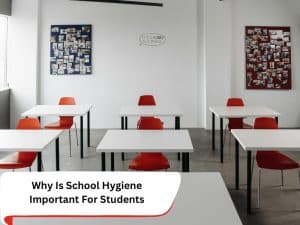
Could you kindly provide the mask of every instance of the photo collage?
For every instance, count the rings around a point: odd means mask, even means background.
[[[247,26],[246,29],[245,43],[246,55],[246,89],[269,89],[273,90],[275,89],[288,90],[292,88],[291,73],[291,36],[290,27],[285,27]]]
[[[50,75],[87,75],[92,74],[92,25],[52,25],[51,28],[50,53]]]

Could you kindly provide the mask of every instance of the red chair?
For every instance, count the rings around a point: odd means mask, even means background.
[[[227,127],[230,132],[233,129],[250,129],[254,128],[250,125],[243,122],[243,118],[230,118],[228,119],[229,123],[227,125],[226,130],[225,128],[224,143],[225,143],[227,131]],[[243,107],[244,105],[244,103],[242,99],[240,98],[228,98],[226,106],[229,107]],[[231,136],[230,134],[230,138],[229,143],[231,140]]]
[[[260,191],[261,169],[280,170],[281,172],[281,176],[282,186],[284,185],[283,176],[283,170],[298,169],[299,171],[300,166],[297,162],[285,155],[275,150],[273,151],[260,151],[258,150],[256,154],[256,161],[259,168],[258,194],[258,208],[260,205]],[[257,118],[255,121],[254,125],[254,129],[278,129],[278,126],[275,119],[273,118]],[[300,170],[299,172],[299,182],[300,180]]]
[[[6,157],[0,160],[0,168],[3,169],[17,169],[29,167],[30,172],[31,171],[31,167],[33,163],[36,158],[37,154],[36,152],[19,152],[8,155],[7,157]],[[38,119],[34,118],[23,118],[25,119],[20,119],[18,125],[17,124],[17,129],[41,129],[40,124]]]
[[[140,95],[138,102],[138,106],[156,106],[156,104],[155,99],[153,95],[142,95],[141,97]],[[137,126],[138,128],[141,121],[141,119],[146,118],[155,118],[153,117],[140,117],[137,123]]]
[[[243,122],[243,118],[229,118],[228,128],[230,132],[231,130],[232,129],[250,129],[254,128],[250,125]],[[240,98],[228,98],[226,106],[229,107],[243,107],[244,105],[244,103],[242,99]]]
[[[78,146],[78,141],[77,128],[76,124],[73,120],[73,117],[71,116],[61,116],[59,120],[60,121],[54,122],[56,123],[49,124],[44,127],[47,129],[57,129],[68,130],[69,132],[69,140],[70,156],[71,158],[71,128],[73,125],[73,124],[75,125],[76,137],[77,144]],[[72,97],[62,97],[61,99],[60,97],[59,105],[75,105],[76,103],[74,98]]]
[[[134,170],[145,171],[166,170],[171,167],[170,166],[168,159],[161,153],[140,153],[137,157],[132,160],[129,166],[129,169]],[[144,130],[162,130],[163,126],[159,118],[147,118],[149,117],[142,119],[140,124],[138,128]]]

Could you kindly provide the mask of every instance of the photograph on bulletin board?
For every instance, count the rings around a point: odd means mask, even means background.
[[[279,90],[289,90],[292,88],[291,55],[291,34],[290,27],[258,26],[246,26],[245,31],[246,71],[246,89]]]

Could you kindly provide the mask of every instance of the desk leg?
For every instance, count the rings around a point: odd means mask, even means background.
[[[59,154],[60,156],[59,151],[59,138],[57,138],[55,144],[56,142],[56,171],[60,171],[60,161],[59,156],[60,158]]]
[[[238,140],[235,140],[235,186],[236,190],[239,190],[239,144]]]
[[[37,159],[37,171],[40,172],[42,171],[42,152],[38,152]]]
[[[114,171],[115,170],[114,159],[114,154],[112,151],[111,156],[111,171]]]
[[[128,128],[128,117],[126,115],[125,120],[125,127],[124,127],[126,131]]]
[[[177,116],[175,118],[175,130],[179,130],[180,128],[180,118],[181,117]],[[180,161],[180,155],[182,154],[178,153],[177,154],[177,160]]]
[[[106,163],[105,154],[103,151],[101,154],[102,167],[102,171],[106,171]]]
[[[185,162],[185,154],[183,151],[182,156],[182,172],[185,172],[185,165],[186,167]]]
[[[90,143],[90,111],[88,111],[87,116],[87,146],[90,147],[91,146]]]
[[[188,172],[190,171],[189,164],[189,153],[182,153],[182,172]]]
[[[80,149],[81,159],[85,158],[84,157],[83,150],[83,116],[80,116]]]
[[[224,149],[223,131],[223,118],[220,118],[220,160],[222,164],[224,161],[224,157],[223,157],[224,155],[223,151]]]
[[[215,150],[215,115],[216,114],[212,113],[212,150]]]
[[[121,118],[121,129],[124,130],[125,126],[125,119],[123,115]],[[125,161],[125,154],[126,153],[122,152],[122,161]]]
[[[251,151],[247,151],[247,213],[250,214],[251,214],[251,193],[252,183],[251,168],[252,168],[251,164],[252,162]]]
[[[275,119],[278,126],[279,123],[279,117],[275,117]]]

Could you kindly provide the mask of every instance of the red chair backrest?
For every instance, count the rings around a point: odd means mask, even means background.
[[[141,120],[139,124],[138,129],[145,130],[161,130],[163,129],[163,125],[160,119],[152,117],[144,117],[146,118],[141,118]]]
[[[59,105],[76,105],[75,99],[72,97],[61,97],[59,101]],[[67,126],[72,126],[73,124],[73,117],[61,116],[60,119],[60,125]]]
[[[153,95],[144,95],[140,96],[138,103],[139,106],[155,106],[156,104],[155,100]]]
[[[17,126],[17,129],[31,129],[29,130],[41,129],[40,123],[38,119],[36,118],[22,118],[24,119],[20,119]],[[35,152],[19,152],[18,155],[18,162],[22,163],[23,164],[28,164],[28,166],[31,166],[32,163],[35,159],[37,155],[37,153]]]
[[[229,107],[232,106],[244,106],[244,103],[242,99],[240,98],[230,98],[227,100],[227,104],[225,104]]]
[[[278,129],[278,125],[275,119],[273,118],[265,117],[261,117],[263,118],[256,118],[254,124],[254,129]]]
[[[241,118],[229,118],[229,125],[228,123],[229,130],[234,129],[242,129],[243,127],[243,119]],[[226,106],[229,107],[240,107],[244,106],[244,103],[242,99],[240,98],[228,98]]]

